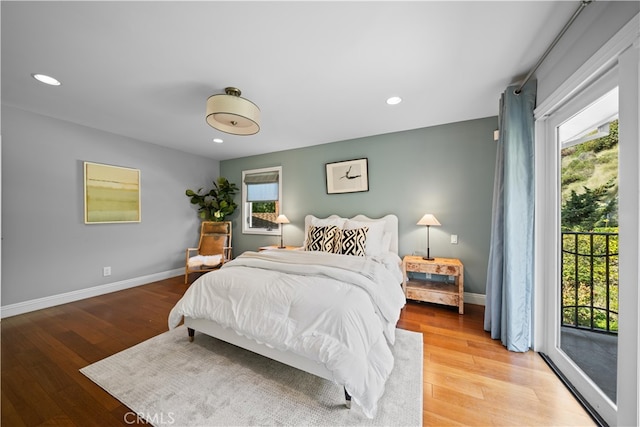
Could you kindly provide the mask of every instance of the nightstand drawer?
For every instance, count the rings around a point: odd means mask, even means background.
[[[417,272],[435,274],[451,276],[456,276],[460,274],[460,270],[458,266],[453,265],[449,265],[428,263],[417,263],[407,262],[406,267],[406,271]]]
[[[460,299],[456,290],[454,290],[452,286],[448,286],[449,289],[439,289],[433,286],[415,285],[410,280],[406,288],[407,299],[454,306],[459,306]]]

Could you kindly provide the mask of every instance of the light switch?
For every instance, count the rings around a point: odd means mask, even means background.
[[[451,238],[451,244],[458,244],[458,235],[452,234],[450,240]]]

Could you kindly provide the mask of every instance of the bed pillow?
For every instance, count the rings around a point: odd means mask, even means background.
[[[368,227],[364,227],[362,228],[341,230],[340,253],[345,255],[360,256],[364,257],[366,254],[366,246]]]
[[[383,235],[381,247],[382,252],[385,253],[389,252],[391,249],[391,247],[392,233],[388,232],[384,232]]]
[[[335,226],[339,229],[342,229],[345,222],[347,218],[318,218],[314,216],[311,216],[310,226],[305,230],[304,238],[303,247],[307,247],[307,241],[309,229],[312,226],[317,226],[321,227],[328,226]]]
[[[340,230],[337,226],[312,226],[308,229],[305,247],[305,251],[318,251],[334,253],[339,253],[340,246],[338,246]]]
[[[366,241],[366,247],[365,251],[367,256],[371,256],[378,255],[384,252],[382,245],[385,223],[384,221],[356,221],[348,219],[345,223],[343,229],[345,230],[362,228],[367,227],[368,231]]]
[[[311,224],[314,226],[335,226],[340,229],[342,229],[346,220],[346,218],[326,218],[322,219],[320,218],[312,217],[311,220]]]

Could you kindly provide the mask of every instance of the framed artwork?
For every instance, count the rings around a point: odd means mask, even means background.
[[[327,193],[330,194],[360,192],[369,191],[368,180],[368,162],[366,157],[361,159],[357,159],[331,163],[326,163],[326,179]]]
[[[85,224],[108,223],[141,222],[140,195],[140,171],[135,169],[88,162],[84,162],[84,194]]]

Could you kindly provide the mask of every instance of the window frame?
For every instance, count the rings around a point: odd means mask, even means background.
[[[245,234],[272,235],[279,236],[281,233],[281,224],[272,229],[264,228],[249,227],[249,219],[251,214],[250,207],[250,202],[247,201],[247,184],[244,182],[247,175],[268,173],[271,172],[278,172],[278,199],[276,202],[276,217],[282,210],[282,166],[273,166],[264,168],[245,170],[242,171],[242,233]]]

